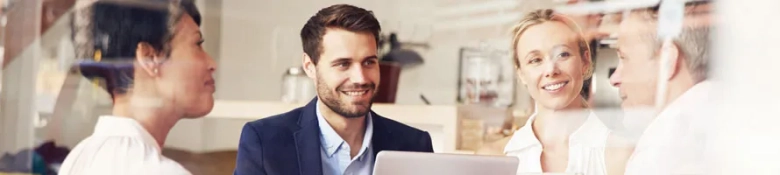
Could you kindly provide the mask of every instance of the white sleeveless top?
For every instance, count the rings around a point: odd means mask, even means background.
[[[607,175],[605,159],[605,147],[610,130],[591,112],[586,121],[569,136],[569,148],[568,163],[566,173],[572,173],[588,175]],[[528,120],[526,125],[514,133],[504,150],[504,153],[509,156],[515,156],[519,158],[518,174],[531,173],[541,173],[542,169],[541,162],[542,146],[540,142],[536,137],[531,125],[536,115],[532,115]]]

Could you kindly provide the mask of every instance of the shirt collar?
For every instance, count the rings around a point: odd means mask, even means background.
[[[536,116],[536,112],[535,112],[527,119],[526,124],[513,134],[512,137],[505,147],[504,150],[505,153],[514,151],[518,151],[524,149],[534,146],[541,146],[541,144],[536,137],[533,131],[532,126],[534,120]]]
[[[126,117],[112,116],[107,116],[100,116],[94,129],[93,136],[119,136],[136,137],[141,138],[145,145],[153,146],[159,150],[161,149],[159,145],[155,139],[151,135],[139,122],[131,118]]]
[[[318,105],[316,105],[316,113],[320,130],[320,137],[322,149],[326,151],[328,157],[332,157],[339,149],[342,145],[346,143],[335,131],[327,122],[324,118]],[[373,133],[373,125],[372,118],[369,112],[366,117],[366,128],[363,139],[363,142],[357,157],[362,160],[363,155],[369,147],[372,139]]]

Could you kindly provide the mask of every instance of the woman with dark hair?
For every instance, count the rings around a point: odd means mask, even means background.
[[[140,0],[87,2],[87,0],[77,2],[73,20],[73,39],[77,57],[83,59],[77,64],[85,78],[100,80],[101,84],[109,93],[114,101],[112,115],[102,116],[98,119],[93,134],[79,143],[67,157],[60,170],[60,175],[123,174],[191,174],[178,163],[161,155],[161,149],[169,131],[180,119],[201,117],[212,111],[214,100],[212,95],[215,90],[213,75],[216,66],[214,61],[204,50],[201,45],[204,41],[200,32],[200,15],[192,0]]]

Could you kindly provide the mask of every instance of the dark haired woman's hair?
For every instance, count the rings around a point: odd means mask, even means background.
[[[169,43],[174,34],[175,26],[182,15],[187,14],[192,17],[198,26],[200,26],[201,18],[199,11],[192,0],[135,0],[118,2],[104,1],[95,2],[85,7],[76,10],[72,19],[73,39],[76,56],[79,61],[78,66],[83,76],[89,79],[98,79],[103,81],[102,85],[111,95],[118,94],[124,94],[133,83],[134,64],[136,57],[137,44],[144,42],[164,54],[169,54],[170,50]]]

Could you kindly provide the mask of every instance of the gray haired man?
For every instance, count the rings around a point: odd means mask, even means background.
[[[621,107],[625,110],[644,108],[652,109],[654,117],[638,140],[634,151],[626,166],[626,174],[705,174],[703,150],[706,137],[705,124],[707,120],[703,118],[707,116],[704,106],[708,104],[711,84],[708,80],[708,65],[710,61],[710,3],[706,1],[686,4],[682,31],[670,42],[665,42],[658,37],[658,7],[631,11],[621,23],[618,42],[618,54],[620,58],[617,69],[610,79],[611,84],[619,89],[622,100]],[[665,64],[662,58],[669,60]]]

